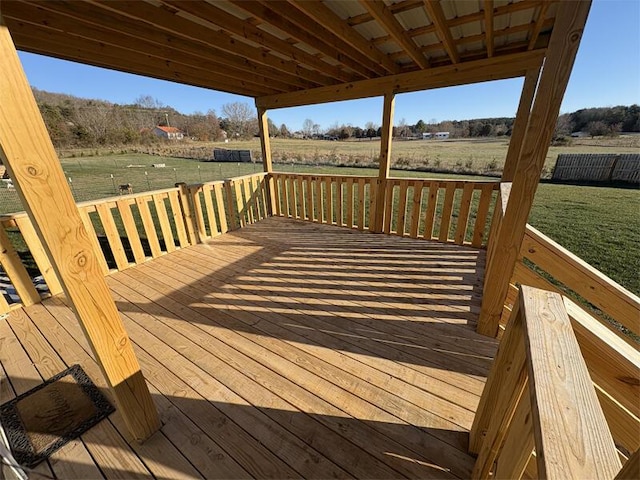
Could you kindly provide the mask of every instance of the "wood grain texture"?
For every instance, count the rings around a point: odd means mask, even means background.
[[[575,59],[591,4],[590,1],[568,1],[559,4],[555,23],[527,128],[517,165],[518,169],[514,178],[508,204],[499,233],[495,239],[496,245],[494,257],[487,266],[484,296],[477,330],[482,334],[494,337],[497,333],[500,318],[508,289],[508,283],[514,268],[541,173],[569,78]]]
[[[529,120],[529,116],[533,102],[540,73],[540,68],[528,70],[525,76],[517,112],[514,123],[501,179],[502,182],[512,182],[517,169],[521,149]]]
[[[387,197],[390,194],[387,186],[387,180],[390,174],[392,141],[393,133],[393,123],[395,108],[395,94],[391,93],[385,93],[383,101],[382,128],[379,162],[378,179],[379,179],[377,193],[375,215],[370,225],[370,230],[375,233],[382,233],[387,220],[385,218],[388,213],[386,209]]]
[[[561,297],[557,294],[522,285],[519,306],[525,319],[525,339],[535,440],[539,475],[543,478],[613,478],[621,468],[617,452],[570,323]]]
[[[0,55],[3,59],[4,71],[0,79],[0,155],[12,178],[26,210],[36,226],[38,233],[68,296],[72,301],[86,335],[114,394],[118,407],[135,438],[141,440],[147,438],[161,426],[156,411],[141,373],[140,368],[102,274],[91,243],[70,191],[23,71],[7,28],[0,24]]]
[[[627,290],[559,244],[527,224],[525,235],[520,250],[522,256],[530,260],[562,283],[611,316],[634,333],[640,333],[640,298]]]
[[[533,427],[532,422],[530,396],[529,390],[527,385],[521,396],[510,424],[509,429],[499,456],[496,463],[495,472],[493,478],[501,480],[521,479],[534,449]]]

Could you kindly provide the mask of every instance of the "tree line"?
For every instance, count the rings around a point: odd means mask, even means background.
[[[199,141],[214,141],[252,138],[258,134],[258,123],[254,108],[243,102],[228,103],[223,105],[219,117],[214,110],[184,114],[148,95],[141,95],[133,103],[121,105],[100,100],[82,98],[32,89],[54,145],[61,148],[131,145],[142,145],[164,141],[152,132],[155,126],[171,126],[180,129],[188,139]],[[605,108],[592,108],[561,115],[556,130],[556,136],[567,136],[574,132],[582,131],[592,135],[614,135],[620,132],[640,132],[640,107],[636,105]],[[398,138],[421,138],[423,133],[449,132],[451,138],[489,137],[510,135],[515,118],[502,117],[456,121],[419,120],[413,126],[402,119],[393,128],[393,137]],[[337,123],[327,128],[323,128],[311,119],[305,119],[300,131],[293,131],[285,124],[277,125],[269,118],[268,127],[270,136],[284,138],[319,138],[341,140],[381,137],[381,126],[373,122],[367,122],[363,127]]]

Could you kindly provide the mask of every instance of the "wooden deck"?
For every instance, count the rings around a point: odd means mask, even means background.
[[[469,478],[474,460],[466,452],[473,417],[497,343],[474,332],[480,300],[485,251],[276,218],[268,219],[200,245],[183,249],[107,277],[165,426],[142,446],[131,441],[118,412],[57,453],[37,471],[62,478],[240,478],[348,478]],[[7,321],[0,321],[1,402],[25,391],[72,364],[79,362],[99,386],[105,383],[66,299],[60,296],[11,313]]]

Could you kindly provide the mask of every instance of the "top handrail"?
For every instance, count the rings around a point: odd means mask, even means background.
[[[470,450],[479,454],[473,473],[473,478],[488,478],[493,470],[495,478],[521,478],[534,450],[539,478],[593,478],[612,479],[621,467],[614,442],[575,335],[561,295],[523,285],[486,383],[471,431]]]

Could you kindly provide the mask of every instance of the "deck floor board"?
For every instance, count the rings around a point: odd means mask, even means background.
[[[469,478],[474,460],[467,453],[468,433],[497,343],[475,333],[485,252],[475,249],[274,218],[270,218],[240,230],[216,237],[201,245],[185,248],[108,277],[108,282],[163,421],[163,429],[142,446],[132,442],[117,412],[39,468],[66,478],[106,477],[207,478]],[[101,388],[106,385],[66,298],[59,296],[15,312],[0,326],[3,345],[0,363],[3,383],[13,387],[10,393],[3,392],[3,400],[75,363],[80,363]],[[4,352],[6,344],[17,352],[21,367]]]

